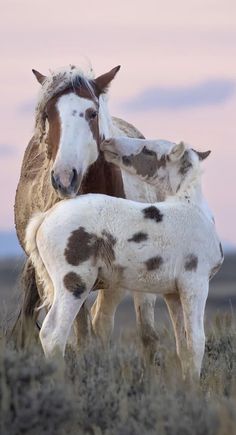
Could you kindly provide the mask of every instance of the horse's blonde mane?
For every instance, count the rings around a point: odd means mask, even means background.
[[[36,106],[35,117],[35,129],[34,134],[35,138],[41,141],[44,135],[45,131],[45,121],[44,112],[47,102],[52,98],[69,87],[80,86],[85,86],[91,93],[95,97],[93,87],[92,88],[90,81],[94,78],[94,74],[91,65],[87,71],[80,69],[73,65],[67,66],[50,72],[44,81],[40,89],[38,97],[38,102]]]

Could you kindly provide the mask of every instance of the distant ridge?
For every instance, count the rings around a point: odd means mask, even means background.
[[[0,231],[0,258],[9,257],[15,257],[21,255],[25,254],[19,244],[15,231]],[[236,254],[236,245],[232,244],[228,242],[222,242],[224,253],[225,255]]]

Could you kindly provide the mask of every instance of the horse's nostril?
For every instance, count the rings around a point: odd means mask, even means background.
[[[77,171],[75,168],[73,168],[72,173],[73,174],[72,177],[71,182],[71,186],[75,186],[75,185],[77,181],[78,176]]]

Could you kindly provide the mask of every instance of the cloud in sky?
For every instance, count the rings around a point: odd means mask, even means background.
[[[174,87],[162,87],[154,86],[145,90],[122,104],[122,106],[129,110],[139,111],[160,109],[175,110],[183,108],[191,108],[212,105],[216,105],[227,101],[234,93],[236,88],[236,84],[233,80],[221,79],[215,79],[213,80],[208,80],[194,85]]]
[[[8,157],[9,156],[13,156],[11,155],[16,154],[17,150],[15,147],[5,144],[1,144],[0,142],[0,158]]]

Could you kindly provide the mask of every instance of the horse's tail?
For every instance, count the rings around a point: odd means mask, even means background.
[[[25,238],[26,252],[30,254],[30,258],[32,258],[36,255],[38,255],[38,250],[36,240],[37,233],[39,228],[44,220],[45,216],[46,216],[47,212],[43,213],[44,212],[36,214],[31,220],[30,220],[28,225],[27,225]]]
[[[40,296],[38,292],[34,265],[32,260],[35,260],[38,256],[38,251],[36,241],[37,232],[45,217],[45,213],[41,213],[32,218],[26,229],[26,248],[28,253],[30,253],[30,257],[26,259],[21,275],[20,284],[23,295],[16,321],[15,322],[12,329],[12,335],[15,340],[18,347],[26,347],[30,342],[35,333],[37,318],[40,312],[36,309],[40,306],[41,302]]]
[[[29,344],[31,340],[34,335],[37,318],[39,313],[36,309],[40,304],[40,298],[37,287],[35,274],[35,270],[30,258],[27,258],[24,264],[20,279],[20,285],[22,293],[22,298],[20,304],[19,310],[11,332],[11,335],[14,339],[16,343],[17,347],[22,348]]]

